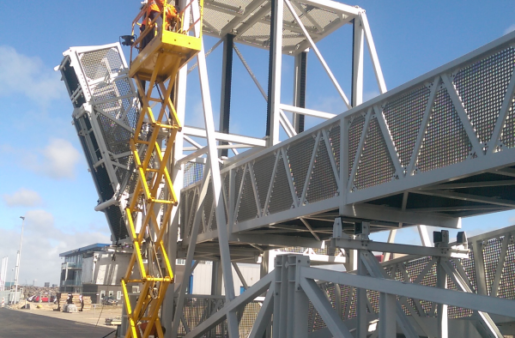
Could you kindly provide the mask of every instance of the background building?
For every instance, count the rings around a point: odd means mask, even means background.
[[[121,291],[120,280],[125,273],[130,259],[131,250],[123,249],[106,244],[97,243],[87,246],[59,254],[64,260],[61,267],[60,292],[80,293],[87,296],[91,296],[92,302],[96,303],[100,302],[103,297],[108,296],[114,297],[118,300],[122,300]]]

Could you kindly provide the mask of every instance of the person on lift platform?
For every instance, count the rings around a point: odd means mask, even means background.
[[[151,22],[155,20],[155,23],[152,31],[147,34],[142,40],[140,46],[140,50],[144,49],[145,47],[162,28],[163,24],[163,11],[166,19],[165,26],[165,30],[174,31],[179,27],[180,20],[175,6],[170,3],[165,4],[165,0],[150,0],[150,3],[146,0],[142,2],[142,9],[146,6],[146,11],[143,17],[143,21],[140,27],[140,31],[144,32],[146,28]]]

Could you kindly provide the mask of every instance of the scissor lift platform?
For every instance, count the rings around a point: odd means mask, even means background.
[[[200,38],[169,31],[164,31],[153,38],[151,42],[144,48],[134,60],[131,65],[129,76],[133,78],[137,76],[140,80],[151,81],[152,74],[156,72],[156,83],[161,83],[170,77],[175,71],[174,69],[178,69],[191,60],[201,49],[202,43]]]

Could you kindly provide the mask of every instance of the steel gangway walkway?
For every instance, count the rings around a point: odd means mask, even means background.
[[[317,126],[272,147],[232,157],[225,161],[221,170],[224,208],[228,216],[227,226],[235,243],[271,243],[271,235],[277,235],[277,242],[288,241],[287,235],[313,240],[312,232],[322,239],[331,238],[334,218],[341,216],[347,229],[351,231],[356,221],[370,221],[372,232],[420,224],[451,228],[460,228],[460,218],[509,209],[515,207],[515,159],[515,109],[514,103],[515,77],[513,73],[515,62],[514,35],[506,36],[435,70],[339,115]],[[203,216],[198,231],[197,243],[216,239],[218,225],[214,216],[213,200],[208,193],[203,203],[199,204],[200,186],[199,182],[182,190],[182,231],[187,237],[191,235],[195,210],[199,208]],[[297,246],[310,246],[306,240]]]

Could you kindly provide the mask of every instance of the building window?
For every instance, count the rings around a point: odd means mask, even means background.
[[[109,291],[108,293],[109,297],[113,297],[114,293],[114,291]]]
[[[176,259],[176,265],[184,265],[186,264],[186,260],[184,259]]]
[[[140,291],[139,286],[132,286],[132,293],[140,293]]]
[[[121,300],[121,291],[117,291],[117,300]]]
[[[101,300],[105,297],[106,293],[106,291],[105,290],[101,290],[100,293],[100,298]]]

